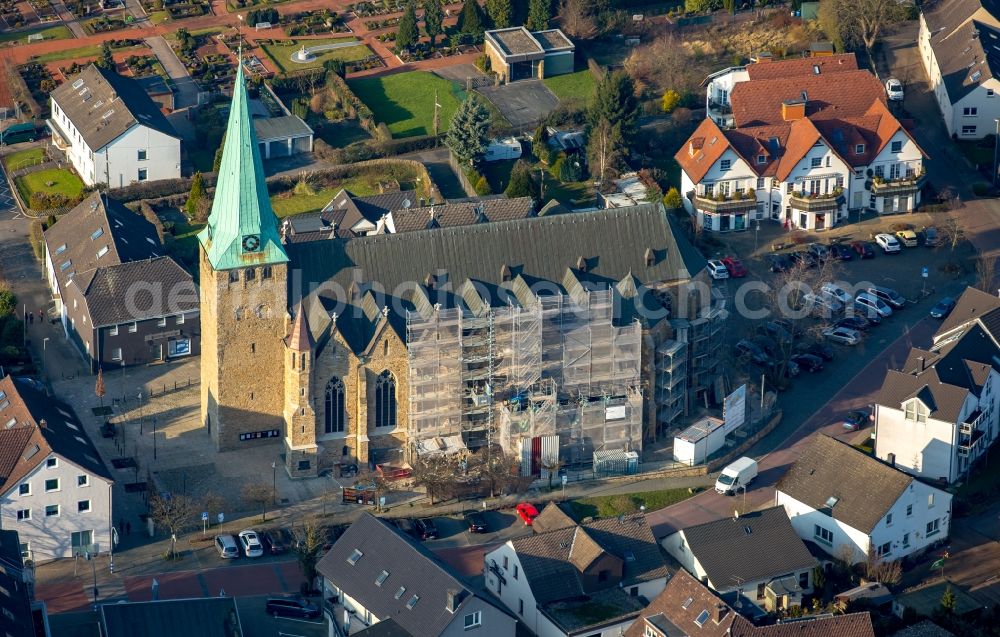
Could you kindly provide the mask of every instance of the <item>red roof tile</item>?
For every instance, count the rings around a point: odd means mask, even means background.
[[[868,71],[857,70],[837,73],[835,78],[814,75],[741,82],[734,85],[730,99],[735,123],[738,127],[767,124],[776,124],[782,122],[782,102],[801,99],[805,96],[807,103],[806,115],[812,119],[829,118],[844,118],[864,115],[875,101],[885,101],[885,93],[881,83]]]
[[[777,79],[798,76],[815,74],[815,66],[819,67],[820,75],[837,72],[849,71],[858,69],[856,56],[852,53],[816,58],[798,58],[785,60],[761,62],[748,65],[746,69],[750,80]]]
[[[725,134],[712,119],[706,117],[692,134],[687,143],[675,154],[675,158],[685,172],[693,182],[698,183],[722,155],[731,146]]]

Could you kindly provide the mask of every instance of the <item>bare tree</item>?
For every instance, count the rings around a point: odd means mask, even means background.
[[[941,238],[940,246],[947,246],[949,253],[947,265],[954,271],[959,267],[955,257],[955,253],[958,246],[965,238],[965,232],[958,218],[953,214],[948,214],[944,219],[938,228]]]
[[[620,162],[623,144],[620,129],[605,119],[601,119],[590,132],[590,138],[588,142],[588,159],[591,175],[598,184],[601,189],[606,182],[614,178],[617,174],[617,169]]]
[[[901,580],[902,570],[901,563],[897,560],[886,560],[879,556],[876,551],[874,545],[870,545],[866,556],[865,567],[865,572],[867,579],[889,585],[897,584]]]
[[[982,254],[977,258],[976,265],[976,282],[975,287],[984,292],[992,294],[996,291],[996,257],[990,255]]]
[[[317,574],[316,568],[325,539],[321,530],[314,520],[309,520],[302,525],[291,530],[294,540],[292,547],[303,573],[304,579],[301,592],[306,593],[314,589],[314,585]]]
[[[490,494],[493,498],[498,493],[503,494],[512,483],[516,472],[516,464],[513,458],[507,456],[499,446],[495,446],[488,451],[482,449],[473,460],[478,461],[471,469],[472,473],[482,479],[487,480],[490,486]]]
[[[435,503],[435,497],[439,495],[443,487],[455,481],[457,474],[458,464],[455,456],[441,455],[419,456],[412,465],[412,475],[414,483],[425,488],[431,504]]]
[[[903,6],[895,0],[825,0],[829,5],[823,21],[825,30],[835,32],[827,35],[838,41],[844,46],[863,45],[871,59],[872,52],[885,29],[905,17]]]
[[[249,506],[253,508],[260,508],[262,515],[261,520],[266,522],[266,513],[267,505],[273,501],[273,491],[271,486],[263,482],[256,482],[244,485],[241,491],[241,499]]]
[[[548,473],[548,486],[551,490],[553,476],[556,475],[561,468],[563,464],[557,453],[556,455],[543,459],[541,465]]]
[[[381,499],[383,497],[387,497],[394,487],[393,483],[388,480],[382,475],[376,475],[373,481],[375,502],[376,510],[382,512]]]
[[[562,0],[559,10],[559,14],[562,30],[572,37],[578,39],[591,39],[598,33],[597,25],[585,0]]]
[[[149,514],[154,523],[167,529],[171,536],[171,547],[166,557],[173,560],[176,556],[176,542],[177,534],[181,532],[191,524],[197,510],[197,503],[192,499],[183,495],[174,495],[167,497],[159,495],[152,495],[149,500]]]

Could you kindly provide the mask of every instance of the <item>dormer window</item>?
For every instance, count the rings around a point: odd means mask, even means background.
[[[760,155],[757,155],[757,164],[761,165],[766,163],[767,159],[766,155],[762,154],[758,154]]]
[[[856,144],[855,147],[855,153],[856,155],[860,155],[864,154],[865,150],[865,145],[863,144]]]
[[[904,405],[904,416],[906,420],[917,422],[926,422],[929,412],[926,406],[920,401],[915,399],[908,402]]]

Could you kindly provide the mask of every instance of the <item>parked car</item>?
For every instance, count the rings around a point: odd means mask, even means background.
[[[825,338],[838,343],[846,345],[856,345],[862,341],[860,332],[846,327],[834,327],[825,328],[822,333]]]
[[[789,358],[793,362],[801,369],[811,373],[816,373],[822,371],[824,367],[823,361],[820,357],[806,353],[795,354]]]
[[[274,616],[296,617],[310,619],[314,619],[319,617],[321,613],[320,609],[300,596],[296,595],[288,595],[284,596],[272,596],[267,598],[266,603],[266,612]]]
[[[416,532],[419,538],[423,540],[438,539],[438,532],[436,526],[431,518],[417,518],[414,523]]]
[[[799,376],[801,372],[801,367],[793,360],[789,359],[786,364],[784,370],[784,376],[787,378],[794,378]]]
[[[934,226],[923,228],[923,244],[925,247],[932,248],[940,246],[943,242],[943,237]]]
[[[288,530],[281,528],[266,530],[259,535],[260,541],[264,549],[268,554],[275,555],[283,554],[295,545],[295,541],[291,534]]]
[[[768,264],[770,272],[775,273],[784,272],[791,268],[793,264],[791,260],[787,255],[781,254],[769,254],[767,257]]]
[[[850,307],[853,311],[847,312],[847,316],[861,320],[865,326],[865,330],[882,324],[882,317],[878,312],[867,307],[853,302]]]
[[[896,238],[906,247],[917,247],[918,243],[918,238],[915,232],[911,230],[902,230],[895,233]]]
[[[474,511],[465,512],[464,519],[470,533],[489,533],[489,528],[484,517],[481,512]]]
[[[786,341],[791,340],[792,334],[782,326],[773,321],[769,321],[759,325],[758,330],[765,335],[780,341]]]
[[[834,325],[840,327],[845,327],[856,330],[860,332],[866,331],[874,325],[861,315],[856,315],[843,318],[839,320]]]
[[[897,309],[905,307],[906,299],[893,289],[882,286],[870,286],[865,291],[877,297],[892,307]]]
[[[957,302],[951,297],[944,297],[937,302],[930,312],[930,316],[936,319],[943,319],[947,317],[954,308]]]
[[[802,328],[798,325],[786,319],[774,319],[772,322],[797,338],[801,337],[804,333]]]
[[[826,282],[820,288],[822,293],[827,294],[835,298],[845,304],[849,303],[853,300],[851,295],[845,290],[843,288],[832,282]]]
[[[890,78],[885,82],[885,87],[887,96],[890,101],[904,101],[904,89],[902,84],[897,78]]]
[[[6,145],[24,142],[32,142],[40,136],[40,132],[35,123],[30,122],[12,124],[0,132],[0,143]],[[13,169],[19,168],[14,165]]]
[[[741,261],[735,257],[727,256],[721,260],[731,277],[736,278],[740,278],[745,277],[748,273],[747,269]]]
[[[238,537],[244,554],[249,558],[260,557],[265,554],[257,532],[251,529],[247,529],[240,532]]]
[[[848,245],[842,244],[833,244],[829,246],[829,250],[831,258],[841,261],[851,261],[854,257],[854,253]]]
[[[829,259],[831,255],[828,247],[822,244],[813,242],[807,245],[808,252],[819,262],[822,263]]]
[[[413,520],[406,518],[393,518],[389,520],[402,532],[407,535],[413,536],[417,536],[416,526]]]
[[[762,347],[752,341],[746,339],[742,339],[735,345],[735,353],[738,358],[745,358],[758,365],[767,365],[771,364],[771,360]]]
[[[819,341],[812,341],[812,342],[801,344],[797,349],[799,352],[813,355],[818,357],[825,361],[832,361],[835,357],[833,350],[829,345]]]
[[[539,514],[539,513],[536,507],[530,503],[523,502],[518,504],[515,509],[518,516],[524,522],[526,526],[531,526],[534,520]]]
[[[852,431],[856,431],[865,425],[869,419],[869,413],[865,410],[855,410],[848,413],[843,422],[843,427],[848,430]]]
[[[810,252],[804,251],[796,251],[788,254],[793,264],[802,264],[806,267],[810,268],[814,267],[818,264],[817,260]]]
[[[215,544],[221,558],[226,559],[233,559],[238,558],[240,554],[238,546],[235,539],[231,534],[220,534],[215,537]]]
[[[860,259],[870,259],[875,257],[876,253],[873,245],[871,242],[861,241],[856,241],[851,244],[851,249],[858,254]]]
[[[865,310],[864,314],[867,316],[872,314],[872,312],[877,313],[879,316],[887,318],[893,314],[892,308],[878,297],[868,292],[859,292],[855,298],[855,304],[856,308],[861,308]]]
[[[802,296],[802,302],[805,307],[811,308],[812,313],[819,315],[830,315],[840,313],[844,308],[844,304],[831,295],[822,292],[819,294],[807,293]]]
[[[101,426],[100,431],[103,438],[111,438],[115,437],[116,433],[116,429],[114,424],[110,420],[106,420]]]
[[[730,275],[728,270],[722,261],[713,259],[707,261],[706,269],[712,278],[716,280],[728,279]]]
[[[875,240],[876,244],[882,249],[884,254],[892,254],[899,253],[901,250],[900,242],[892,235],[884,233],[880,233],[876,235]]]
[[[744,489],[754,481],[758,474],[758,466],[756,460],[749,457],[741,457],[728,465],[721,472],[715,485],[715,491],[720,494],[727,495],[734,495],[740,489]]]

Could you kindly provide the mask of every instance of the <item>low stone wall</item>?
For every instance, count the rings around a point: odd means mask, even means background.
[[[770,420],[755,434],[725,455],[708,463],[707,468],[709,473],[716,471],[724,467],[737,458],[742,456],[746,451],[752,447],[765,436],[775,429],[780,422],[783,414],[782,410],[777,410],[772,416]]]

